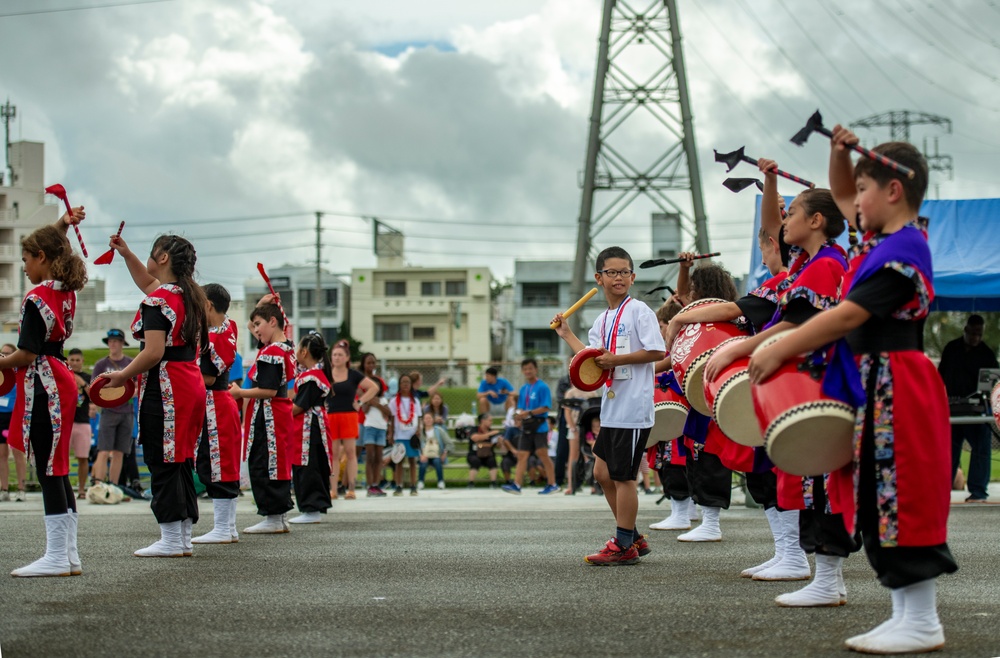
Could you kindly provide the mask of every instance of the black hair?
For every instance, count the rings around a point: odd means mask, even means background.
[[[231,301],[231,297],[227,289],[220,284],[216,283],[210,283],[203,286],[203,290],[208,301],[211,302],[216,311],[223,314],[227,314]]]
[[[480,413],[477,417],[477,423],[482,423],[485,419],[489,417],[489,413]]]
[[[496,367],[492,366],[486,369],[485,374],[494,376],[495,377],[499,375],[499,371]]]
[[[267,322],[274,318],[277,322],[277,328],[284,330],[284,320],[280,308],[275,304],[269,303],[257,306],[252,310],[249,319],[252,320],[258,317]]]
[[[182,296],[185,307],[185,317],[181,330],[181,336],[186,344],[199,346],[201,350],[207,350],[209,345],[208,330],[205,307],[206,297],[201,287],[194,281],[194,273],[197,257],[192,243],[183,237],[168,234],[157,237],[150,252],[153,257],[160,253],[165,254],[170,258],[170,269],[177,278],[177,285],[182,289]]]
[[[968,317],[966,325],[969,326],[985,326],[985,321],[983,316],[977,314],[973,314]]]
[[[81,348],[72,348],[67,352],[68,356],[72,356],[78,354],[82,356],[84,354]]]
[[[802,202],[804,212],[809,216],[818,213],[824,217],[824,234],[829,239],[835,239],[843,233],[846,227],[846,219],[834,200],[830,190],[821,188],[815,188],[802,191],[797,198]]]
[[[596,261],[596,270],[601,271],[604,267],[606,260],[613,258],[626,259],[629,263],[629,268],[634,269],[633,260],[627,251],[620,247],[616,246],[612,246],[601,251],[598,255]]]
[[[535,366],[537,369],[538,365],[537,360],[531,357],[529,357],[522,360],[521,365],[522,368],[526,365],[530,364]]]
[[[322,335],[316,332],[310,332],[301,339],[299,344],[300,348],[306,349],[310,356],[318,362],[332,389],[333,383],[333,378],[330,363],[326,357],[327,351],[327,347]]]
[[[911,169],[915,173],[912,179],[892,168],[866,157],[859,159],[854,168],[855,179],[864,175],[875,181],[882,188],[892,180],[897,180],[901,183],[907,204],[913,212],[917,212],[922,204],[928,185],[928,166],[925,158],[915,146],[907,142],[896,141],[881,144],[872,149],[876,153],[883,155]]]

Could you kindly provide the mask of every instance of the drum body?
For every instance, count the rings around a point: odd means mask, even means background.
[[[595,359],[603,353],[600,349],[587,347],[577,353],[572,359],[569,370],[569,377],[573,386],[583,391],[594,391],[600,388],[611,376],[611,371],[603,369],[597,365]]]
[[[749,357],[740,357],[722,370],[714,380],[704,382],[704,394],[712,416],[724,434],[737,443],[745,446],[756,447],[764,445],[763,436],[758,424],[750,388],[750,382],[748,373]],[[721,352],[746,339],[741,337],[731,339],[718,346],[714,352]]]
[[[654,425],[651,429],[646,444],[646,449],[660,442],[666,442],[676,439],[682,435],[690,408],[685,398],[669,388],[664,391],[658,385],[654,390]]]
[[[127,380],[122,386],[116,387],[107,387],[108,380],[101,377],[94,380],[91,384],[89,390],[89,397],[92,403],[103,408],[113,408],[126,403],[135,395],[136,389],[135,383],[131,380]]]
[[[995,422],[1000,426],[1000,382],[998,382],[996,386],[992,389],[990,398],[991,408],[992,408]]]
[[[16,382],[16,375],[15,371],[13,368],[0,371],[0,396],[9,394],[14,389]]]
[[[671,358],[673,371],[691,407],[704,415],[711,415],[712,411],[705,398],[703,380],[704,367],[715,348],[730,339],[748,335],[733,323],[727,322],[717,323],[693,323],[685,325],[675,339],[671,348]],[[717,304],[726,302],[720,299],[707,298],[691,303],[682,309],[682,313],[701,306]]]
[[[823,393],[821,380],[815,379],[805,367],[805,357],[799,356],[788,361],[764,382],[751,386],[752,399],[768,456],[777,467],[791,475],[816,476],[835,471],[851,462],[853,455],[853,437],[855,421],[855,409],[846,403],[830,398]],[[762,343],[758,350],[783,338],[792,332],[783,332]]]

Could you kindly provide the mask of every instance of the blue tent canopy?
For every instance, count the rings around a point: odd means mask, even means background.
[[[929,239],[934,265],[934,286],[936,295],[932,310],[945,311],[1000,311],[1000,199],[970,199],[966,200],[928,200],[923,203],[920,214],[930,218]],[[756,199],[752,250],[747,290],[752,290],[770,276],[761,261],[762,256],[756,239],[760,226],[761,195],[757,195]],[[843,247],[848,248],[846,232],[838,241]],[[785,197],[789,204],[793,197]]]

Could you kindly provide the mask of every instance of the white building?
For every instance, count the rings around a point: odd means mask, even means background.
[[[274,288],[281,298],[282,305],[298,338],[316,329],[316,284],[315,267],[305,266],[284,265],[267,271]],[[329,344],[337,337],[340,326],[347,320],[350,307],[350,286],[331,273],[321,269],[320,321],[324,338]],[[260,298],[269,292],[262,278],[258,277],[244,281],[246,316]],[[244,323],[240,327],[242,345],[250,347],[250,340]],[[231,311],[230,316],[235,320],[235,315]]]
[[[4,179],[0,178],[0,322],[6,330],[16,330],[20,305],[26,291],[27,280],[22,272],[20,243],[22,238],[43,225],[54,223],[58,219],[61,209],[58,205],[45,203],[44,180],[44,143],[21,141],[10,144],[9,157],[14,177],[9,186],[3,186]]]

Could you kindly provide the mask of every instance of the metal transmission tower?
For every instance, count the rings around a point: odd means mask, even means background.
[[[16,106],[11,106],[9,98],[4,106],[0,106],[0,118],[3,121],[5,129],[5,160],[10,180],[10,185],[14,186],[14,178],[13,169],[10,160],[10,123],[12,119],[16,118]],[[4,185],[4,177],[0,173],[0,186]]]
[[[661,212],[679,218],[682,230],[690,237],[695,249],[707,254],[709,247],[706,221],[676,5],[675,0],[658,0],[639,10],[624,0],[605,0],[600,36],[588,143],[583,180],[576,256],[571,294],[574,300],[581,297],[591,275],[587,268],[594,238],[639,197],[647,199]],[[681,207],[673,198],[678,191],[690,191],[692,213]],[[657,154],[648,152],[651,134],[662,146]],[[572,326],[579,331],[581,315],[570,317]],[[602,203],[596,204],[599,191]]]
[[[911,142],[910,126],[923,125],[942,126],[949,135],[952,131],[952,123],[949,118],[937,115],[914,111],[903,110],[901,111],[891,111],[866,117],[851,123],[850,127],[854,130],[861,128],[873,129],[883,127],[890,127],[890,140]],[[929,170],[946,172],[950,181],[953,177],[953,161],[951,156],[939,154],[937,137],[934,138],[934,154],[929,153],[926,136],[923,141],[923,153],[927,161]],[[935,184],[936,196],[939,196],[937,183]]]

